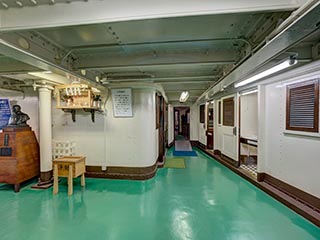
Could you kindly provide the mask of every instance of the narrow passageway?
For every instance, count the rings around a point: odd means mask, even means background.
[[[94,179],[87,178],[85,190],[81,188],[79,179],[74,185],[74,196],[67,197],[67,184],[63,180],[60,184],[60,190],[58,195],[52,196],[52,189],[38,191],[30,188],[32,184],[23,187],[20,193],[13,193],[11,186],[1,185],[0,204],[0,235],[2,240],[25,239],[40,240],[92,239],[114,239],[118,240],[131,239],[161,240],[188,239],[204,240],[211,239],[240,239],[253,240],[264,239],[281,240],[285,239],[296,240],[313,240],[320,239],[320,229],[255,187],[212,159],[197,151],[197,157],[183,157],[187,168],[167,168],[159,169],[155,178],[145,181],[137,181]],[[168,158],[173,158],[173,147],[167,153]]]

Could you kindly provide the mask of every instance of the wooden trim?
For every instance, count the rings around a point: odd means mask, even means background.
[[[200,123],[205,123],[205,104],[203,104],[199,106],[199,119]]]
[[[204,150],[208,149],[206,147],[206,145],[205,145],[200,142],[198,142],[198,147],[199,147]]]
[[[315,80],[305,81],[301,83],[288,85],[286,89],[286,129],[289,130],[297,131],[314,132],[318,132],[319,130],[319,80],[317,79],[313,79]],[[314,109],[314,127],[312,128],[298,127],[294,127],[290,126],[290,90],[296,88],[301,88],[309,85],[314,85],[315,102],[313,103],[315,104]]]
[[[222,124],[223,126],[227,126],[234,127],[235,125],[235,97],[231,97],[229,98],[223,99],[222,106],[223,109],[221,110],[223,111]],[[233,111],[228,111],[227,113],[227,110],[231,110]],[[227,114],[229,113],[230,115]]]
[[[259,182],[263,182],[265,178],[265,173],[261,172],[257,172],[257,181]]]
[[[218,124],[221,124],[221,101],[222,100],[218,101]]]
[[[40,172],[40,177],[39,182],[47,182],[52,180],[53,175],[53,171],[51,169],[50,171],[44,172]]]
[[[309,206],[315,205],[314,200],[319,201],[319,199],[311,195],[312,200],[313,204],[307,203],[302,203],[301,198],[295,197],[291,195],[284,191],[280,191],[279,189],[264,181],[263,181],[266,177],[266,173],[258,173],[257,179],[254,178],[244,170],[234,166],[228,162],[223,160],[220,156],[209,151],[203,150],[203,152],[230,169],[232,171],[248,181],[249,182],[257,187],[277,200],[304,217],[319,227],[320,227],[320,210],[317,208],[312,208]],[[219,150],[215,150],[214,153],[219,153]],[[318,205],[318,201],[316,204],[316,206]],[[289,186],[291,185],[286,184]]]
[[[264,181],[269,184],[291,196],[295,198],[299,201],[302,202],[312,208],[317,208],[320,212],[320,198],[318,198],[297,188],[274,177],[266,173],[264,173],[265,177],[264,176]]]
[[[171,148],[174,144],[174,141],[173,141],[167,145],[167,148]]]
[[[158,166],[157,161],[154,165],[147,167],[107,167],[107,169],[106,170],[102,170],[101,166],[86,166],[86,177],[99,178],[119,179],[138,180],[144,180],[149,179],[155,176],[157,169]]]
[[[233,159],[221,153],[221,156],[220,156],[222,160],[224,160],[228,162],[233,165],[233,166],[238,167],[239,165],[238,161],[236,161]]]
[[[191,146],[196,147],[198,147],[199,143],[199,142],[194,140],[190,140],[190,142]]]
[[[157,94],[155,94],[156,106],[156,120],[155,118],[156,124],[156,129],[159,129],[160,125],[160,96]]]

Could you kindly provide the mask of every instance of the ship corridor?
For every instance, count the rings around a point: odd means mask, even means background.
[[[320,118],[320,0],[277,0],[259,1],[231,0],[227,1],[211,0],[186,1],[126,0],[20,0],[14,1],[0,0],[0,240],[65,240],[70,239],[123,240],[129,239],[164,240],[261,240],[320,240],[320,195],[319,162]]]

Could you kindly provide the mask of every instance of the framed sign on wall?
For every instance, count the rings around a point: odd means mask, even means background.
[[[0,99],[0,128],[1,130],[4,126],[8,125],[10,117],[11,117],[11,113],[9,101],[8,99]]]
[[[119,89],[113,89],[111,90],[112,94],[113,110],[114,117],[133,117],[132,104],[132,89],[130,88],[123,88]]]

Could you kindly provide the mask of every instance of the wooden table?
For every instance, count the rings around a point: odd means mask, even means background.
[[[68,194],[70,197],[73,193],[73,178],[79,177],[81,174],[81,186],[85,186],[85,157],[83,156],[66,156],[58,158],[57,158],[53,160],[54,180],[53,194],[57,194],[59,190],[58,183],[58,177],[68,177]]]

